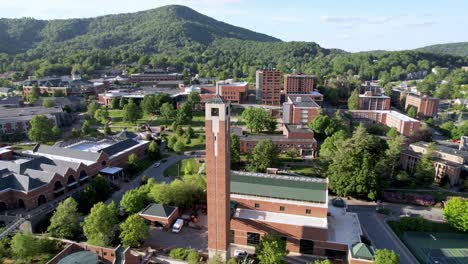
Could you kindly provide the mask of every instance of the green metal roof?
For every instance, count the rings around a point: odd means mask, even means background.
[[[265,174],[254,173],[232,172],[231,175],[231,193],[236,194],[241,194],[259,196],[284,199],[313,202],[326,203],[327,191],[327,183],[325,179],[291,176],[284,176]]]
[[[178,209],[177,207],[158,204],[154,203],[149,205],[140,212],[140,214],[148,215],[152,216],[168,218],[174,211]]]
[[[98,257],[96,253],[89,251],[81,251],[67,256],[59,261],[58,264],[97,264],[98,262]]]
[[[353,258],[364,259],[369,260],[373,260],[373,254],[370,248],[365,244],[361,242],[356,244],[352,247],[352,254]]]

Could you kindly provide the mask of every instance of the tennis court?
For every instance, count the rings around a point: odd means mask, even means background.
[[[402,237],[403,241],[418,259],[422,263],[454,264],[468,264],[468,235],[451,233],[404,232]]]

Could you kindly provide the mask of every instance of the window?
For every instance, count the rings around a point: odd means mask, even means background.
[[[234,230],[230,230],[230,241],[229,239],[230,243],[234,243],[235,237],[235,231]]]
[[[311,209],[306,209],[306,214],[311,214]]]
[[[284,206],[280,206],[280,211],[285,211],[285,207]]]
[[[219,116],[219,109],[217,108],[212,108],[211,111],[211,116]]]
[[[105,252],[103,252],[103,255],[106,256],[108,254]]]
[[[254,205],[255,208],[260,208],[260,204],[256,203]]]
[[[247,244],[251,246],[254,246],[259,244],[260,238],[260,234],[256,233],[247,232]]]

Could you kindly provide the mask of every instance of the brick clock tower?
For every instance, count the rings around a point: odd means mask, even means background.
[[[217,254],[224,259],[229,259],[230,207],[230,105],[226,102],[217,94],[214,98],[207,102],[205,106],[206,126],[205,125],[206,135],[206,162],[207,184],[208,237],[208,244],[209,258]]]

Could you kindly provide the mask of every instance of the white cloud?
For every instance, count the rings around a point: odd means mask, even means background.
[[[382,24],[390,22],[392,19],[389,17],[384,16],[376,17],[353,16],[330,16],[324,15],[320,17],[320,19],[323,23],[337,24],[342,27],[348,29],[355,27],[356,25],[367,24]]]
[[[428,27],[434,25],[436,22],[433,20],[418,20],[420,21],[416,21],[410,22],[405,24],[405,26],[418,27]]]

